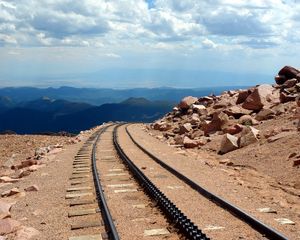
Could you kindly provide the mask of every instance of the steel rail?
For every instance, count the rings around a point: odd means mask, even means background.
[[[99,174],[97,170],[96,161],[96,154],[97,144],[99,140],[101,135],[106,131],[109,126],[107,126],[103,128],[97,133],[96,134],[96,139],[94,143],[93,142],[92,156],[91,154],[92,166],[93,176],[95,187],[98,202],[99,208],[103,210],[101,211],[109,239],[114,240],[118,240],[120,239],[111,215],[106,201],[103,189],[100,182]]]
[[[228,210],[230,213],[249,225],[254,229],[269,239],[274,240],[288,240],[288,238],[281,233],[250,215],[243,210],[239,208],[231,203],[220,197],[211,192],[190,179],[186,176],[176,170],[148,151],[143,147],[136,141],[128,130],[128,126],[125,126],[126,132],[134,144],[157,163],[187,184],[202,195],[224,209]]]
[[[152,199],[156,201],[158,205],[161,209],[167,216],[183,233],[188,239],[195,240],[209,240],[209,238],[189,219],[187,217],[183,212],[162,193],[144,174],[128,157],[120,146],[118,142],[117,133],[117,129],[122,125],[118,125],[113,132],[113,142],[118,154],[123,161],[136,179]]]

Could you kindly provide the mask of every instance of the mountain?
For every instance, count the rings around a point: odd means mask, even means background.
[[[72,113],[88,109],[94,106],[91,105],[86,103],[69,102],[71,101],[64,100],[58,99],[60,100],[52,99],[51,99],[47,97],[43,97],[36,100],[21,103],[17,105],[18,107],[28,109],[40,111],[45,112],[51,112],[56,114],[54,115],[63,115]]]
[[[21,134],[48,132],[52,132],[67,131],[73,133],[77,133],[82,130],[88,129],[103,122],[114,121],[141,122],[150,122],[164,115],[164,114],[172,109],[174,103],[158,101],[150,101],[144,98],[130,98],[120,103],[104,104],[97,107],[89,105],[72,103],[65,101],[57,101],[74,107],[75,108],[69,108],[68,113],[64,110],[63,105],[58,105],[55,101],[43,98],[35,101],[24,103],[19,106],[0,113],[0,132],[7,130],[11,130]],[[83,109],[76,111],[69,111],[72,110],[83,106]]]
[[[8,109],[13,107],[15,104],[12,100],[11,98],[4,96],[0,96],[0,112],[2,112]]]
[[[119,103],[131,97],[137,98],[142,97],[151,101],[168,101],[177,102],[185,96],[191,95],[194,96],[204,96],[213,93],[217,95],[226,90],[241,88],[245,88],[245,86],[236,87],[225,86],[227,87],[200,88],[190,89],[162,88],[145,88],[123,89],[124,90],[116,89],[76,88],[70,87],[48,88],[18,87],[14,88],[10,87],[6,88],[0,88],[0,96],[6,96],[12,99],[16,103],[32,101],[46,96],[52,99],[62,99],[73,102],[84,102],[89,104],[98,106],[107,103]]]

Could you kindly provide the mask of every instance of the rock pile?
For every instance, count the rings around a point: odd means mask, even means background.
[[[162,132],[164,137],[171,145],[182,146],[186,148],[191,148],[200,147],[211,141],[215,138],[222,139],[219,142],[219,153],[223,154],[259,141],[261,137],[255,126],[264,121],[271,119],[288,111],[295,111],[295,116],[300,120],[300,71],[292,67],[286,66],[279,71],[275,79],[276,83],[274,86],[267,84],[258,85],[252,88],[243,90],[227,91],[218,96],[212,95],[199,98],[189,96],[182,99],[178,106],[174,107],[172,111],[159,120],[150,125],[154,130],[158,130]],[[296,101],[297,105],[286,104],[291,101]],[[263,136],[267,138],[273,135],[269,136]],[[298,127],[300,130],[300,122]]]

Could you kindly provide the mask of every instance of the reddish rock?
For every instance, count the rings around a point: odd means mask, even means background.
[[[208,122],[206,122],[202,125],[201,130],[203,130],[205,135],[209,134],[210,133],[222,130],[223,126],[225,126],[228,122],[229,120],[228,115],[223,112],[216,112],[213,114],[213,118],[212,121]]]
[[[18,221],[8,218],[4,219],[1,219],[0,222],[0,235],[4,235],[16,232],[19,228],[21,225]]]
[[[232,135],[234,135],[241,132],[243,130],[244,126],[239,124],[234,124],[236,125],[232,125],[227,127],[223,130],[224,133],[228,133]]]
[[[240,90],[238,94],[238,98],[237,99],[236,104],[240,104],[244,102],[251,93],[251,91],[247,90]]]
[[[12,166],[12,169],[20,169],[34,165],[37,165],[38,163],[38,161],[37,160],[33,160],[29,159],[30,160],[25,160],[21,162],[21,164],[14,166]]]
[[[255,117],[256,120],[260,121],[270,119],[274,117],[275,116],[275,112],[273,110],[269,109],[262,109]]]
[[[233,106],[229,108],[225,110],[224,109],[224,114],[225,112],[228,116],[232,116],[237,119],[241,117],[243,115],[248,115],[253,111],[245,109],[239,106]]]
[[[170,130],[172,127],[172,125],[162,121],[163,122],[155,122],[153,125],[154,130],[165,131]]]
[[[30,175],[31,172],[28,170],[18,170],[21,172],[18,172],[18,178],[22,178]]]
[[[224,154],[228,152],[232,151],[238,148],[238,138],[228,133],[224,135],[221,142],[220,148],[218,153],[220,154]]]
[[[198,98],[190,96],[183,98],[179,104],[178,106],[180,109],[184,109],[185,110],[189,108],[190,108],[190,106],[198,101]]]
[[[298,95],[295,100],[298,107],[300,107],[300,95]]]
[[[276,83],[280,85],[283,84],[285,84],[283,83],[287,80],[285,76],[281,75],[276,75],[275,78],[274,77]]]
[[[199,142],[195,140],[190,139],[189,137],[185,136],[183,140],[184,147],[187,148],[193,148],[198,146],[199,144]]]
[[[30,186],[24,189],[26,192],[34,191],[38,191],[39,189],[37,185],[34,185]]]
[[[289,66],[286,66],[282,68],[278,73],[279,76],[283,76],[287,79],[286,80],[294,78],[298,77],[297,76],[300,72],[299,70],[293,67]],[[283,83],[279,83],[277,84],[281,84]]]
[[[178,135],[174,137],[175,144],[179,145],[183,144],[183,136],[179,135]]]
[[[192,131],[192,127],[190,123],[186,123],[182,125],[181,125],[179,129],[179,133],[182,134]]]
[[[263,108],[267,103],[267,96],[272,94],[273,87],[270,85],[267,84],[263,84],[254,89],[254,90],[247,98],[242,105],[243,108],[250,110],[259,110]]]
[[[288,94],[284,92],[281,92],[280,95],[280,101],[281,103],[285,103],[290,101],[294,101],[296,99],[297,95],[293,94]]]
[[[290,79],[286,81],[285,82],[282,86],[284,88],[290,88],[295,86],[297,82],[298,82],[296,78],[292,78],[294,79]]]
[[[294,167],[299,166],[300,166],[300,159],[297,159],[293,161],[293,165]]]

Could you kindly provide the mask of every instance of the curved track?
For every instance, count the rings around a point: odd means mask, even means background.
[[[263,235],[272,240],[288,240],[288,238],[279,232],[255,218],[236,206],[225,200],[199,185],[181,173],[165,163],[165,162],[157,157],[142,146],[136,141],[130,133],[126,125],[126,132],[133,143],[142,151],[162,167],[174,175],[195,190],[200,194],[213,202],[227,211],[228,211],[241,220]]]

